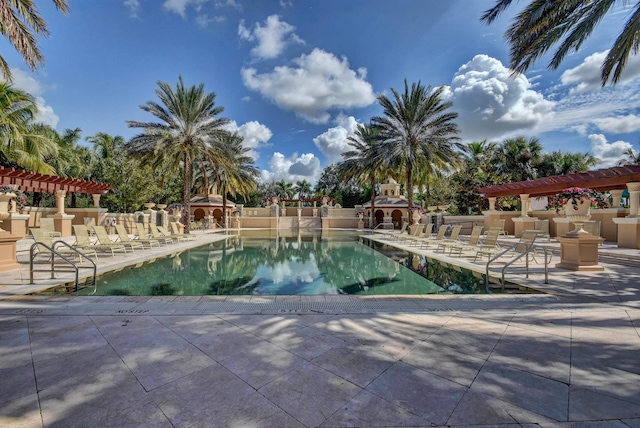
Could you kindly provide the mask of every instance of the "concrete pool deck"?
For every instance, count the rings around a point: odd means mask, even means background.
[[[601,250],[604,273],[573,272],[551,268],[548,285],[542,284],[539,265],[534,267],[528,284],[551,294],[541,295],[439,296],[227,296],[19,296],[28,289],[23,272],[1,273],[0,305],[0,426],[33,427],[68,426],[251,427],[489,426],[640,427],[640,252],[605,245]],[[189,247],[190,243],[180,243],[143,256],[160,256]],[[100,266],[124,264],[127,259],[100,256]],[[196,246],[221,237],[199,236]]]

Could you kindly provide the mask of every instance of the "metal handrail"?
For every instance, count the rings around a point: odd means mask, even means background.
[[[525,255],[525,262],[526,278],[529,278],[529,259],[528,255],[538,249],[539,247],[532,245],[531,246],[518,254],[503,266],[501,273],[501,278],[502,292],[505,288],[505,272],[508,267]],[[488,261],[486,265],[485,278],[485,288],[488,287],[489,275],[489,267],[491,263],[519,246],[525,245],[523,243],[519,242],[499,253]],[[548,284],[548,261],[551,260],[547,258],[547,249],[542,247],[544,252],[544,275],[545,279],[543,283]]]
[[[79,266],[73,261],[55,249],[57,245],[64,245],[74,252],[78,254],[81,259],[84,257],[93,265],[93,281],[95,285],[97,274],[97,264],[92,260],[84,253],[83,253],[76,248],[64,241],[56,241],[52,247],[42,242],[36,242],[30,246],[30,284],[34,284],[33,272],[44,270],[34,270],[34,260],[38,253],[34,252],[40,245],[49,251],[51,255],[51,266],[50,270],[51,274],[51,279],[54,279],[55,267],[55,256],[59,257],[71,265],[75,272],[75,291],[78,292],[79,274]]]

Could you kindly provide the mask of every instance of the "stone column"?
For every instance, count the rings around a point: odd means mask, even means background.
[[[630,211],[628,217],[638,217],[639,206],[640,200],[640,182],[633,182],[631,183],[627,183],[627,187],[630,195],[629,200],[629,207]]]
[[[57,214],[65,214],[64,207],[65,200],[66,194],[66,190],[57,190],[55,194],[56,200]]]
[[[497,199],[497,197],[490,197],[488,198],[489,204],[489,210],[491,211],[495,211],[495,206]]]
[[[529,194],[521,194],[519,195],[521,202],[521,217],[528,217],[529,198]]]
[[[94,207],[95,208],[99,208],[99,203],[101,195],[102,194],[92,194],[93,201]]]
[[[623,191],[621,190],[611,190],[612,200],[612,208],[621,208],[621,200]]]

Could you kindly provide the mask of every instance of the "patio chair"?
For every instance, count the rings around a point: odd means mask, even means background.
[[[96,235],[99,245],[106,251],[110,251],[114,257],[116,252],[121,251],[127,254],[126,246],[121,243],[117,243],[112,241],[107,232],[105,226],[94,226],[93,229]]]
[[[190,240],[189,235],[185,234],[174,234],[167,229],[163,226],[156,226],[159,232],[164,236],[170,237],[178,241],[178,242],[182,242]]]
[[[493,226],[490,227],[495,228],[499,228],[499,235],[506,236],[508,235],[505,229],[505,224],[506,220],[504,219],[495,219],[494,222]]]
[[[97,225],[96,224],[96,222],[95,218],[91,218],[84,218],[84,224],[86,227],[89,234],[89,235],[93,236],[94,235],[93,226]]]
[[[151,231],[152,237],[157,239],[162,240],[164,239],[165,243],[172,243],[174,242],[174,238],[170,237],[161,233],[156,225],[150,222],[149,226]]]
[[[132,239],[129,235],[124,225],[120,224],[116,224],[115,228],[121,242],[125,242],[138,243],[138,242],[142,245],[143,249],[145,245],[150,249],[154,244],[160,247],[160,242],[153,238],[142,238]]]
[[[382,234],[383,239],[393,239],[399,235],[403,234],[407,229],[408,225],[409,224],[405,222],[405,224],[404,222],[399,230],[384,231]]]
[[[136,237],[134,237],[134,240],[152,241],[158,243],[159,246],[163,243],[167,243],[165,239],[163,238],[156,238],[151,236],[145,229],[144,225],[140,223],[136,223],[136,228],[138,233]]]
[[[40,219],[40,230],[49,234],[49,236],[53,238],[56,237],[61,237],[61,232],[55,230],[54,218],[44,218],[44,217]]]
[[[492,255],[496,254],[502,250],[498,243],[498,238],[500,235],[500,229],[497,227],[491,227],[487,233],[483,242],[475,247],[476,253],[474,259],[474,263],[478,258],[487,255],[489,259]]]
[[[422,249],[427,248],[433,243],[438,243],[444,239],[446,232],[448,229],[449,225],[444,224],[439,227],[437,235],[433,238],[432,236],[424,238],[420,240],[420,248]]]
[[[463,242],[459,241],[456,243],[451,243],[449,255],[453,255],[454,251],[461,257],[464,250],[474,249],[478,243],[484,226],[474,226],[470,235],[469,242]]]
[[[191,240],[195,240],[195,236],[191,234],[186,234],[180,233],[180,230],[177,222],[171,222],[169,223],[171,230],[171,236],[183,237],[184,239]]]
[[[115,242],[119,242],[126,246],[130,248],[133,253],[137,247],[138,248],[144,250],[145,248],[143,241],[131,239],[125,227],[120,224],[116,224],[116,231],[118,235],[118,240]],[[149,247],[150,249],[150,244]]]
[[[83,256],[87,257],[92,254],[97,260],[97,254],[92,247],[86,248],[83,246],[74,246],[81,254],[81,255],[74,251],[64,246],[64,244],[58,244],[54,242],[48,231],[37,228],[30,228],[30,232],[36,243],[40,243],[52,248],[57,252],[67,257],[78,257],[81,264],[83,260]],[[45,255],[51,258],[51,250],[39,245],[36,247],[37,251],[36,255]]]
[[[439,243],[438,241],[438,247],[436,248],[436,252],[440,251],[441,248],[444,253],[448,247],[454,244],[459,242],[458,237],[460,232],[462,228],[462,225],[455,225],[452,230],[449,238],[444,237]]]
[[[426,223],[422,231],[416,235],[411,237],[410,240],[409,246],[419,245],[421,244],[421,240],[427,239],[431,237],[433,230],[433,223]]]
[[[536,220],[534,223],[534,230],[538,231],[538,236],[547,238],[548,242],[550,241],[549,220],[547,219],[545,220]]]
[[[601,222],[599,221],[588,221],[583,224],[583,229],[592,235],[596,237],[601,237]],[[601,242],[600,245],[603,245],[603,242]]]

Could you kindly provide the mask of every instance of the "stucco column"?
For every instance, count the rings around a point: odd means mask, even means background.
[[[102,194],[92,194],[93,201],[94,207],[95,208],[99,208],[99,202],[101,195]]]
[[[612,200],[612,208],[620,208],[621,206],[621,200],[623,191],[621,190],[611,190]]]
[[[489,210],[491,211],[495,211],[495,207],[497,199],[497,197],[490,197],[488,198],[489,204]]]
[[[529,194],[521,194],[519,195],[521,202],[521,216],[519,217],[528,217],[529,198]]]
[[[638,217],[639,206],[640,200],[640,182],[634,182],[630,183],[627,183],[627,187],[630,195],[629,200],[629,207],[630,211],[628,217]]]
[[[65,200],[66,194],[66,190],[57,190],[55,194],[56,200],[57,214],[65,214],[64,207]]]

